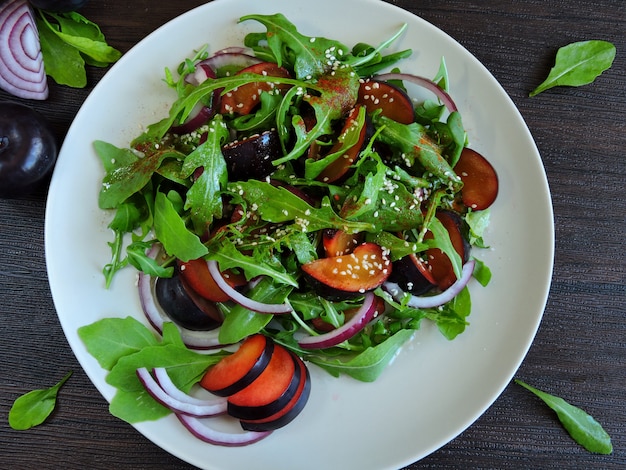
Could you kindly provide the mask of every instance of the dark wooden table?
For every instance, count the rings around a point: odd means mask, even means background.
[[[626,468],[626,262],[624,238],[626,231],[626,159],[623,152],[626,147],[626,3],[622,0],[492,0],[466,1],[396,0],[391,2],[420,16],[450,34],[478,58],[502,84],[520,110],[537,142],[551,187],[556,223],[556,254],[552,288],[540,331],[516,376],[563,397],[593,414],[613,437],[614,453],[609,456],[591,455],[570,439],[549,409],[513,383],[477,422],[446,446],[408,468]],[[128,425],[108,414],[107,404],[80,368],[61,331],[49,290],[44,255],[44,213],[46,192],[45,188],[28,197],[0,201],[0,463],[1,469],[181,469],[190,467],[152,444]],[[124,52],[157,27],[203,2],[198,0],[115,2],[93,0],[81,13],[100,24],[110,43]],[[573,41],[602,38],[617,45],[615,65],[592,84],[579,88],[559,88],[529,99],[528,94],[548,74],[557,48]],[[63,389],[57,410],[44,426],[21,432],[11,430],[6,420],[14,398],[31,389],[52,385],[71,369],[75,373]],[[29,103],[50,119],[61,140],[79,108],[105,71],[91,68],[87,89],[75,90],[52,85],[49,101]],[[0,99],[10,98],[0,90]]]

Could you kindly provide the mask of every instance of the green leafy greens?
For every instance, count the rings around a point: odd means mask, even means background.
[[[589,40],[569,44],[560,48],[556,55],[555,64],[545,81],[530,93],[531,97],[556,86],[581,86],[591,83],[603,72],[611,67],[616,54],[616,47],[610,42],[598,40]]]
[[[111,414],[130,423],[158,419],[169,414],[170,410],[155,401],[141,384],[136,373],[137,368],[165,367],[173,382],[182,390],[188,392],[194,384],[198,382],[208,367],[214,364],[230,353],[223,352],[207,355],[194,352],[186,348],[181,339],[177,328],[171,323],[164,323],[162,339],[159,341],[147,327],[132,317],[124,318],[106,318],[89,325],[81,327],[78,332],[88,351],[108,373],[106,381],[118,390],[110,403]]]
[[[45,389],[33,390],[17,398],[10,409],[8,417],[9,423],[12,428],[18,430],[26,430],[41,424],[47,419],[54,409],[56,405],[57,395],[60,389],[73,373],[69,372],[64,378],[52,387]]]
[[[556,413],[558,418],[573,439],[590,452],[602,454],[611,454],[613,449],[610,437],[600,424],[591,416],[583,410],[567,402],[562,398],[555,396],[533,387],[520,380],[516,379],[515,382],[531,392],[541,399],[545,403]]]
[[[44,62],[46,74],[53,78],[57,83],[77,88],[82,88],[86,86],[87,80],[85,65],[105,67],[121,58],[121,52],[107,44],[105,37],[98,26],[77,12],[59,13],[54,13],[38,9],[36,20]]]
[[[446,115],[437,102],[428,104],[410,125],[400,124],[357,103],[363,75],[392,65],[411,51],[383,53],[404,32],[404,25],[392,37],[376,46],[359,43],[351,49],[335,40],[303,35],[282,15],[246,15],[240,21],[257,21],[266,27],[266,33],[248,33],[244,42],[259,58],[284,67],[289,73],[278,77],[229,68],[198,84],[189,84],[184,78],[195,70],[195,63],[206,58],[206,46],[181,64],[175,72],[166,69],[165,83],[178,93],[167,117],[148,126],[126,149],[99,140],[93,143],[105,171],[99,196],[99,208],[113,211],[111,261],[103,269],[108,287],[117,271],[131,265],[153,277],[170,277],[176,274],[176,260],[215,260],[222,272],[230,270],[254,281],[244,295],[257,302],[292,306],[291,314],[273,315],[256,312],[230,301],[216,303],[224,317],[218,336],[222,344],[236,343],[255,333],[265,334],[333,375],[345,374],[362,381],[374,381],[425,319],[434,322],[443,336],[451,341],[466,329],[471,308],[470,290],[465,289],[452,301],[438,308],[416,309],[392,298],[382,287],[373,291],[388,307],[357,334],[330,349],[308,350],[301,348],[293,333],[321,334],[311,325],[318,321],[339,329],[363,303],[362,291],[346,299],[320,296],[305,276],[301,266],[324,257],[323,237],[330,232],[340,232],[380,247],[389,262],[437,248],[447,255],[456,274],[460,277],[463,262],[436,213],[454,208],[462,184],[453,169],[467,138],[459,112]],[[166,366],[175,374],[189,363],[188,376],[177,379],[183,389],[194,383],[211,360],[184,351],[176,342],[157,342],[128,319],[129,339],[120,334],[108,345],[105,326],[119,328],[125,323],[116,319],[111,326],[104,320],[79,332],[91,352],[109,372],[106,381],[118,389],[111,412],[128,420],[152,419],[166,412],[146,397],[132,372],[138,367]],[[271,170],[264,176],[253,174],[235,179],[229,172],[229,147],[274,131],[281,154],[273,156]],[[185,122],[198,107],[253,85],[258,102],[249,115],[226,109],[214,114],[196,131],[180,135],[171,128]],[[475,246],[484,245],[483,233],[489,219],[487,211],[462,213],[464,230]],[[340,184],[320,176],[356,146],[362,147]],[[447,71],[443,60],[434,79],[447,89]],[[481,284],[489,282],[489,269],[479,262]],[[161,250],[158,261],[145,254],[153,248]],[[130,404],[136,399],[141,405],[128,416]]]

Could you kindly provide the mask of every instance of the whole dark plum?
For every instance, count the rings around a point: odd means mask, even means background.
[[[48,121],[38,112],[28,106],[16,102],[6,101],[0,103],[0,197],[17,197],[33,191],[48,175],[53,168],[57,158],[58,150],[56,139]]]
[[[30,3],[35,7],[44,10],[54,12],[69,12],[78,10],[86,4],[89,0],[30,0]]]

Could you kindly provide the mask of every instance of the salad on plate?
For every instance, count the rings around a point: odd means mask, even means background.
[[[491,274],[473,250],[487,247],[482,235],[489,222],[489,208],[498,195],[498,176],[488,160],[470,147],[460,114],[450,93],[444,59],[434,79],[403,73],[398,68],[411,51],[385,52],[406,28],[378,46],[360,43],[350,47],[332,39],[304,36],[283,14],[243,16],[240,21],[258,21],[267,31],[247,34],[243,44],[210,53],[207,45],[173,71],[166,69],[164,82],[178,93],[167,117],[150,125],[124,149],[101,140],[93,143],[105,171],[99,196],[100,208],[114,213],[109,226],[113,233],[111,262],[103,268],[107,287],[121,268],[136,267],[141,304],[153,331],[132,318],[107,318],[80,328],[79,334],[90,352],[109,373],[106,381],[117,389],[110,411],[129,422],[156,419],[173,412],[193,434],[210,443],[233,446],[254,443],[295,419],[306,403],[312,386],[307,364],[318,366],[335,376],[345,375],[364,382],[375,381],[424,321],[432,321],[450,341],[465,330],[471,309],[470,279],[487,286]],[[225,430],[212,424],[224,416],[240,421],[242,430]],[[124,347],[104,347],[115,334]]]

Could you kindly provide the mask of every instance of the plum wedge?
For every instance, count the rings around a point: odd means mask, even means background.
[[[463,187],[461,191],[462,199],[465,206],[474,210],[484,210],[491,206],[497,197],[499,184],[497,174],[492,165],[479,153],[469,148],[464,148],[454,169],[463,182]]]
[[[377,110],[381,110],[382,115],[395,121],[404,124],[409,124],[414,122],[415,116],[413,105],[410,98],[403,91],[391,84],[383,81],[371,80],[366,80],[360,86],[358,95],[357,104],[364,105],[369,114]]]
[[[376,288],[386,281],[392,271],[392,264],[384,250],[378,244],[367,242],[356,247],[352,253],[344,255],[321,258],[306,264],[302,265],[302,269],[320,295],[338,297],[359,295]]]

